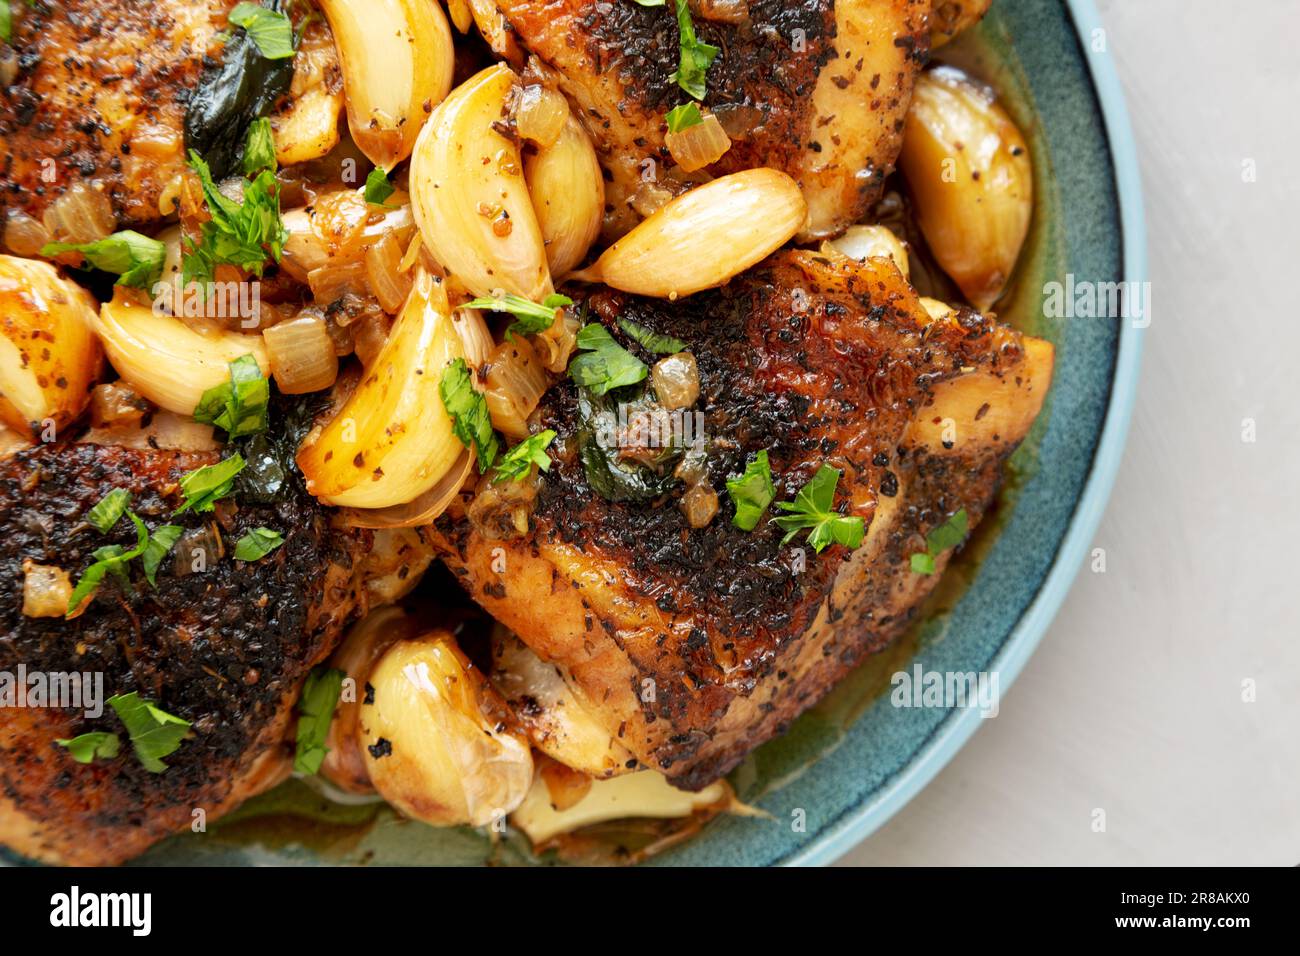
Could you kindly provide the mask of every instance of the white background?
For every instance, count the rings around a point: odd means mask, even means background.
[[[1083,567],[1060,614],[1000,708],[922,794],[841,861],[853,864],[1300,864],[1300,588],[1295,557],[1300,544],[1300,253],[1300,62],[1300,0],[1098,0],[1111,54],[1125,89],[1138,145],[1148,221],[1152,315],[1132,428],[1116,488],[1094,544],[1106,550],[1106,573]],[[1257,701],[1242,702],[1242,681],[1255,681]],[[1243,442],[1243,419],[1256,422],[1257,441]],[[1106,811],[1106,832],[1092,831],[1095,808]],[[1254,160],[1258,181],[1242,182],[1245,160]]]

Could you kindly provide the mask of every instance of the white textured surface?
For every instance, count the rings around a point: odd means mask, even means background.
[[[1106,550],[1106,573],[1083,568],[1052,629],[1000,708],[920,796],[841,861],[854,864],[1295,864],[1300,862],[1300,589],[1293,552],[1300,540],[1300,401],[1297,397],[1300,320],[1294,289],[1300,274],[1300,123],[1296,123],[1300,68],[1293,46],[1300,18],[1297,0],[1243,0],[1229,9],[1217,0],[1098,0],[1109,45],[1128,97],[1145,188],[1153,307],[1132,431],[1114,494],[1094,544]],[[1256,681],[1257,702],[1242,702],[1242,681]],[[1243,442],[1243,418],[1256,421],[1256,443]],[[1093,809],[1106,812],[1106,833],[1092,832]],[[1242,182],[1245,160],[1255,161],[1257,182]]]

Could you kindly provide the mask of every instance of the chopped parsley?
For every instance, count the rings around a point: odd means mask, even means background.
[[[695,100],[703,100],[706,93],[706,82],[708,69],[719,52],[719,48],[698,40],[691,17],[687,0],[675,0],[680,37],[680,58],[678,68],[670,78]]]
[[[213,181],[208,165],[197,152],[191,151],[189,165],[198,177],[212,219],[200,225],[200,235],[197,241],[185,237],[183,261],[183,281],[186,286],[192,281],[213,282],[218,265],[231,265],[260,278],[268,257],[278,263],[288,235],[281,217],[279,187],[273,167],[264,169],[253,178],[242,183],[243,203],[235,202],[221,193]],[[250,140],[257,135],[255,126],[250,132]]]
[[[183,532],[183,527],[169,524],[160,527],[151,534],[148,544],[141,558],[146,577],[151,586],[156,586],[156,573],[163,559],[168,555]]]
[[[177,750],[189,731],[190,723],[158,708],[154,703],[142,698],[135,691],[125,695],[114,695],[108,702],[126,728],[136,754],[144,768],[153,773],[162,773],[168,766],[161,760]]]
[[[161,277],[166,257],[166,247],[164,243],[131,230],[124,230],[99,240],[82,244],[48,242],[41,248],[41,255],[50,258],[73,251],[82,255],[89,267],[119,275],[116,285],[151,290]]]
[[[191,510],[200,513],[213,511],[217,500],[229,496],[233,491],[236,476],[245,468],[245,461],[238,452],[214,465],[204,466],[180,478],[180,488],[186,502],[173,513],[178,515]]]
[[[234,556],[237,560],[249,562],[259,560],[284,544],[284,537],[278,532],[264,527],[260,527],[252,530],[239,539],[236,545]]]
[[[936,560],[943,552],[959,545],[966,537],[969,525],[968,514],[963,507],[952,515],[942,524],[931,530],[926,536],[927,552],[912,554],[910,560],[911,570],[916,573],[928,575],[934,573],[936,568]]]
[[[270,387],[253,354],[247,354],[229,363],[229,381],[205,391],[193,414],[195,421],[220,427],[233,439],[260,432],[266,430]]]
[[[310,672],[305,683],[298,705],[299,718],[297,727],[294,769],[302,774],[313,775],[318,772],[328,751],[325,743],[338,701],[345,673],[339,670],[317,667]]]
[[[89,510],[85,519],[102,534],[107,534],[117,523],[128,508],[131,502],[131,493],[124,488],[115,488]]]
[[[603,396],[613,389],[643,381],[648,376],[648,369],[645,364],[619,345],[601,324],[588,324],[579,331],[575,343],[582,352],[573,359],[569,367],[569,375],[579,385],[588,389],[597,396]]]
[[[367,203],[382,206],[391,197],[395,190],[385,170],[376,166],[368,175],[364,192],[364,197]]]
[[[277,167],[276,153],[273,132],[270,120],[264,117],[260,117],[253,120],[249,128],[243,162],[245,176],[253,177],[264,170],[274,171]]]
[[[463,358],[457,358],[447,366],[438,385],[445,410],[452,419],[454,432],[464,445],[476,453],[479,473],[485,473],[497,458],[499,442],[492,425],[485,398],[473,385],[470,371]]]
[[[521,480],[529,475],[534,464],[542,471],[549,471],[551,459],[545,450],[554,439],[557,433],[548,429],[531,436],[512,448],[502,456],[495,469],[495,474],[492,480],[494,484],[508,480],[513,481]]]
[[[135,527],[137,534],[136,548],[128,551],[121,545],[111,545],[100,548],[92,553],[94,561],[83,573],[70,597],[66,615],[70,619],[79,615],[83,606],[93,595],[108,574],[112,573],[122,584],[127,584],[127,564],[144,553],[150,537],[142,520],[132,512],[123,508]]]
[[[703,116],[696,102],[690,102],[678,106],[667,113],[666,120],[669,133],[679,133],[688,128],[699,125],[703,122]]]
[[[77,763],[88,764],[98,758],[112,759],[118,756],[120,749],[120,740],[116,734],[105,732],[91,732],[69,739],[55,739],[58,745],[66,748]]]
[[[548,295],[540,305],[514,293],[498,297],[480,297],[466,304],[468,308],[482,309],[513,314],[517,319],[506,331],[506,340],[512,340],[513,334],[528,335],[543,332],[552,327],[558,309],[573,305],[572,298],[555,293]]]
[[[841,471],[823,463],[815,475],[799,491],[794,502],[778,502],[775,507],[789,513],[771,519],[787,533],[781,543],[788,544],[802,529],[809,529],[808,542],[818,554],[832,544],[841,544],[854,549],[861,544],[865,530],[863,518],[856,516],[846,517],[834,511],[834,498]]]
[[[232,25],[244,28],[264,58],[272,60],[292,57],[295,52],[293,27],[287,15],[250,2],[240,2],[229,12],[228,19]]]
[[[684,351],[688,348],[686,343],[674,337],[657,333],[645,326],[623,317],[619,317],[617,321],[620,328],[631,338],[648,351],[657,354],[672,354]]]
[[[735,527],[752,532],[776,496],[767,452],[764,448],[750,461],[741,477],[727,480],[726,488],[736,510],[732,523]]]

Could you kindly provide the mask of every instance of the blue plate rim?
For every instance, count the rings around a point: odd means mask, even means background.
[[[1142,352],[1143,330],[1126,321],[1120,332],[1118,352],[1105,422],[1084,490],[1077,503],[1068,530],[1039,591],[991,663],[1004,692],[1009,689],[1050,626],[1080,570],[1110,496],[1123,455],[1136,395]],[[977,709],[959,708],[939,726],[907,766],[858,808],[851,810],[811,839],[804,847],[778,862],[785,866],[814,866],[830,864],[881,826],[919,793],[961,748],[983,722]],[[1147,239],[1139,165],[1126,102],[1111,56],[1086,56],[1107,134],[1120,212],[1124,278],[1130,282],[1144,281],[1147,275]],[[1103,27],[1094,0],[1066,0],[1080,42],[1087,51],[1089,35]]]

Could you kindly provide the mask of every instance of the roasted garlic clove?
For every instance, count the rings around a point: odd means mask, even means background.
[[[531,201],[518,142],[499,131],[516,77],[506,65],[499,64],[481,72],[454,90],[432,115],[418,141],[410,164],[410,188],[414,213],[424,244],[436,260],[478,297],[512,293],[539,303],[553,289],[541,230]]]
[[[850,227],[843,235],[834,240],[828,241],[825,245],[836,252],[858,261],[863,261],[868,258],[888,258],[893,260],[905,278],[910,278],[910,265],[905,245],[887,227],[879,225],[856,225]]]
[[[389,171],[409,156],[430,109],[442,101],[452,85],[454,54],[450,27],[440,5],[432,0],[320,0],[320,5],[329,22],[342,65],[350,130],[358,147],[377,166]]]
[[[54,267],[45,262],[0,255],[0,421],[19,434],[51,440],[48,429],[59,430],[79,416],[89,402],[91,390],[102,366],[102,353],[91,328],[95,319],[95,300],[77,285],[62,278]]]
[[[452,421],[442,403],[439,386],[444,370],[457,358],[466,358],[467,327],[482,320],[470,309],[450,314],[440,280],[421,270],[409,298],[378,355],[367,368],[362,381],[330,422],[307,436],[296,457],[310,492],[326,504],[355,508],[384,508],[410,502],[439,483],[461,460],[464,447],[452,431]]]
[[[205,392],[230,380],[229,363],[245,355],[253,355],[264,375],[270,374],[270,363],[262,337],[227,331],[200,332],[180,320],[152,308],[119,291],[111,302],[103,304],[93,325],[113,366],[122,378],[140,394],[161,407],[181,415],[191,416]]]
[[[599,233],[604,215],[605,198],[604,179],[591,139],[576,119],[569,115],[557,140],[528,157],[525,171],[528,188],[539,224],[551,275],[557,279],[566,275],[583,260]]]
[[[1012,274],[1030,224],[1033,196],[1032,166],[1023,135],[989,92],[952,67],[942,67],[923,74],[916,85],[906,124],[900,164],[916,204],[918,223],[937,262],[978,309],[986,309],[998,299]]]
[[[340,66],[333,37],[322,21],[318,19],[305,27],[294,61],[294,74],[287,108],[271,117],[278,164],[286,166],[307,162],[327,155],[340,140],[339,123],[345,104],[344,91],[337,81]]]
[[[598,281],[627,292],[671,299],[722,285],[782,246],[797,233],[806,215],[806,204],[796,182],[783,172],[758,167],[724,176],[679,195],[610,246],[593,266],[573,276],[586,281]]]
[[[992,0],[936,0],[930,17],[931,45],[932,49],[936,49],[948,42],[960,33],[976,24],[988,10]]]
[[[389,803],[408,816],[433,825],[489,825],[501,820],[522,802],[532,783],[533,761],[527,740],[509,728],[510,715],[501,699],[445,631],[434,631],[414,640],[399,641],[386,652],[369,675],[374,701],[359,708],[366,771],[375,788]]]

